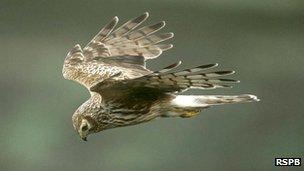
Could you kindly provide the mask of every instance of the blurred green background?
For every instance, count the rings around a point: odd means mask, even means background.
[[[303,96],[304,72],[304,0],[273,0],[263,1],[241,0],[168,0],[159,1],[145,0],[139,1],[133,0],[125,1],[81,0],[65,1],[61,0],[41,1],[0,0],[0,49],[1,53],[0,72],[1,113],[0,124],[0,170],[152,170],[287,170],[291,168],[275,168],[274,157],[304,157],[304,118],[303,114],[304,104]],[[110,130],[90,136],[88,142],[82,142],[72,127],[71,117],[76,108],[89,97],[87,90],[80,85],[63,79],[61,72],[63,61],[68,51],[77,43],[84,45],[116,14],[122,22],[141,14],[146,11],[151,12],[148,24],[162,20],[168,21],[165,31],[175,32],[174,48],[155,60],[149,61],[148,66],[152,69],[159,69],[178,60],[184,60],[182,68],[208,63],[219,62],[222,69],[235,69],[237,73],[234,78],[241,79],[241,83],[228,90],[196,91],[189,91],[185,94],[232,94],[249,93],[256,94],[262,101],[257,103],[229,105],[211,108],[201,113],[198,117],[187,119],[176,118],[170,119],[160,119],[146,124]]]

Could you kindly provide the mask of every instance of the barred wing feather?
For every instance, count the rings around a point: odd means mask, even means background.
[[[145,13],[133,19],[132,19],[125,23],[121,26],[116,29],[115,28],[118,22],[118,17],[115,17],[104,27],[101,30],[88,44],[84,49],[84,56],[87,58],[103,57],[124,56],[140,56],[149,59],[158,57],[162,52],[172,48],[172,44],[157,44],[174,37],[173,33],[152,34],[160,30],[165,26],[165,22],[163,21],[157,23],[149,26],[145,26],[138,29],[135,29],[147,19],[149,15],[148,13]]]
[[[152,72],[145,67],[146,59],[150,59],[158,57],[162,52],[172,48],[172,44],[163,44],[161,43],[173,37],[173,33],[153,34],[165,27],[165,22],[163,21],[151,25],[140,27],[141,24],[147,19],[149,15],[147,12],[135,18],[130,20],[116,28],[118,21],[118,17],[114,17],[109,23],[105,25],[93,39],[82,49],[80,45],[75,45],[73,49],[68,54],[64,62],[63,73],[64,78],[78,82],[84,85],[88,88],[98,82],[107,79],[121,71],[122,74],[121,79],[127,79],[136,78]]]
[[[230,88],[232,83],[237,83],[240,81],[221,77],[226,76],[236,73],[233,71],[211,71],[209,70],[218,66],[218,64],[209,64],[203,65],[189,69],[184,70],[175,72],[169,72],[173,69],[178,67],[182,62],[178,62],[163,69],[144,76],[135,79],[127,80],[122,81],[112,85],[111,89],[112,88],[132,87],[132,88],[141,87],[147,87],[151,88],[158,89],[165,92],[177,92],[184,91],[190,88],[195,89],[205,89],[226,88]],[[103,83],[99,83],[89,89],[92,91],[98,92],[102,91],[103,87]]]

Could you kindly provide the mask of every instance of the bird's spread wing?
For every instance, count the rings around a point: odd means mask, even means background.
[[[88,44],[84,49],[84,55],[88,58],[102,57],[121,56],[140,56],[149,59],[157,57],[164,51],[172,48],[172,44],[157,44],[173,37],[173,33],[169,33],[161,34],[157,35],[153,34],[161,29],[165,26],[165,22],[163,21],[157,23],[152,25],[143,27],[135,29],[140,25],[149,17],[148,13],[145,13],[133,19],[132,19],[125,23],[121,26],[116,29],[115,28],[118,22],[118,18],[114,17],[111,22],[110,22],[104,27],[101,30]]]
[[[158,92],[169,93],[184,91],[190,88],[197,89],[210,89],[231,87],[230,83],[236,83],[240,81],[236,80],[230,79],[220,77],[234,74],[234,71],[211,71],[208,69],[214,68],[218,66],[218,64],[209,64],[203,65],[193,68],[175,72],[169,72],[173,69],[179,66],[182,62],[178,62],[167,67],[163,69],[141,77],[134,79],[125,80],[117,82],[112,83],[107,85],[106,82],[108,81],[98,83],[92,87],[91,86],[91,91],[100,93],[103,97],[111,99],[115,98],[119,98],[130,91],[146,89],[145,90]]]
[[[230,79],[220,77],[224,76],[231,75],[235,73],[234,71],[211,71],[208,69],[214,68],[218,66],[218,64],[206,64],[197,67],[180,71],[174,72],[168,72],[168,71],[180,65],[174,65],[175,67],[171,68],[166,67],[165,69],[158,71],[154,72],[151,74],[129,81],[130,83],[133,82],[133,84],[139,82],[143,85],[147,87],[157,88],[163,91],[168,92],[177,92],[184,91],[190,88],[195,89],[203,89],[205,90],[219,88],[231,88],[231,84],[230,86],[229,83],[236,83],[240,81],[236,80]]]
[[[152,59],[157,57],[164,51],[172,48],[172,44],[160,44],[160,43],[173,37],[173,33],[153,34],[165,26],[165,22],[162,21],[155,24],[138,28],[148,17],[148,13],[145,13],[129,21],[116,28],[119,19],[115,16],[107,25],[103,27],[97,35],[82,49],[80,45],[76,45],[68,54],[64,63],[63,74],[65,78],[79,82],[88,87],[100,80],[101,77],[105,79],[109,76],[118,72],[122,72],[125,77],[123,78],[132,78],[132,72],[134,72],[144,75],[150,72],[145,67],[145,59]],[[108,70],[104,69],[108,67]]]

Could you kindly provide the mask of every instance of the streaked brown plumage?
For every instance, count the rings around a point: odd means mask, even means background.
[[[85,86],[91,92],[91,97],[77,109],[72,118],[74,128],[79,134],[82,139],[86,140],[88,134],[93,133],[112,128],[138,124],[152,120],[159,117],[173,117],[178,116],[184,118],[195,116],[201,110],[210,106],[233,103],[257,101],[256,96],[250,95],[225,96],[217,95],[202,95],[198,96],[176,95],[176,93],[192,88],[209,89],[231,87],[229,84],[238,82],[237,80],[227,79],[218,77],[234,74],[234,71],[208,71],[218,66],[217,64],[212,64],[202,65],[194,68],[173,72],[171,70],[178,67],[182,62],[178,62],[158,71],[153,72],[147,69],[145,65],[146,60],[158,57],[162,52],[172,48],[172,44],[160,44],[160,43],[173,37],[173,33],[157,34],[153,34],[165,26],[164,21],[137,29],[138,26],[148,18],[148,13],[144,13],[115,29],[119,19],[115,16],[82,50],[81,46],[77,44],[68,54],[64,62],[63,69],[63,74],[64,78],[75,81]]]

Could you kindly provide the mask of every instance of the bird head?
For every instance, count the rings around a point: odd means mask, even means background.
[[[73,125],[75,129],[79,135],[82,140],[87,141],[87,139],[88,135],[95,132],[95,125],[96,125],[92,118],[90,116],[76,115],[76,117],[73,117]]]
[[[87,119],[83,119],[82,118],[81,123],[78,129],[78,133],[82,140],[87,141],[87,136],[89,135],[90,131],[90,130],[92,127],[90,123]]]
[[[101,127],[102,125],[98,123],[98,119],[97,119],[102,112],[101,112],[103,108],[102,108],[100,104],[101,102],[101,96],[98,94],[93,94],[89,100],[88,100],[80,106],[78,108],[74,113],[72,117],[72,120],[74,128],[79,135],[82,140],[87,141],[87,138],[89,134],[95,133],[101,131]]]

